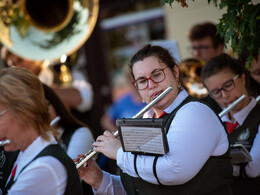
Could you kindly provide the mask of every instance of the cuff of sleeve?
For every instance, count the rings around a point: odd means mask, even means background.
[[[116,159],[117,164],[120,168],[123,166],[121,166],[123,163],[123,157],[124,153],[122,147],[118,150],[117,155],[117,161]]]
[[[103,172],[103,178],[101,184],[97,190],[96,190],[93,188],[92,188],[94,192],[98,193],[100,192],[104,192],[108,189],[107,188],[110,184],[111,182],[112,184],[112,180],[110,174],[104,171]]]

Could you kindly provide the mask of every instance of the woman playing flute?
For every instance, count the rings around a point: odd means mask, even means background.
[[[245,93],[246,97],[239,103],[228,113],[222,117],[222,121],[226,123],[229,134],[229,140],[231,145],[236,144],[243,144],[250,152],[252,159],[250,162],[233,165],[233,176],[231,184],[234,195],[239,194],[260,194],[260,132],[260,104],[256,102],[255,98],[248,95],[249,75],[247,69],[243,66],[241,62],[225,54],[221,54],[221,55],[212,59],[208,62],[206,64],[202,71],[202,79],[204,84],[208,90],[211,97],[215,99],[218,104],[224,108],[236,100]]]
[[[203,103],[189,96],[187,92],[181,87],[179,79],[179,70],[175,61],[167,50],[159,46],[146,45],[133,56],[130,62],[130,67],[134,80],[134,84],[144,101],[149,103],[169,86],[173,86],[173,90],[170,92],[147,112],[144,114],[143,118],[163,118],[166,125],[167,137],[170,152],[159,157],[143,155],[137,155],[123,151],[120,141],[113,136],[109,131],[105,131],[103,135],[99,136],[93,144],[95,151],[101,152],[110,158],[116,159],[117,163],[121,170],[120,181],[118,176],[111,175],[99,169],[95,162],[91,160],[80,169],[79,173],[83,180],[92,185],[96,194],[174,194],[229,194],[231,193],[228,183],[232,173],[232,167],[229,155],[229,145],[226,131],[220,120],[213,110]]]
[[[8,152],[13,151],[20,151],[4,189],[3,194],[40,194],[44,195],[49,194],[82,194],[82,190],[77,171],[73,162],[62,148],[58,145],[57,140],[58,131],[50,126],[51,121],[46,99],[45,100],[42,85],[38,78],[34,74],[23,68],[11,67],[0,70],[0,140],[10,140],[9,144],[4,145],[4,150]]]

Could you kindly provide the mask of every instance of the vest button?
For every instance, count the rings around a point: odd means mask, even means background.
[[[139,189],[135,189],[135,194],[139,194]]]

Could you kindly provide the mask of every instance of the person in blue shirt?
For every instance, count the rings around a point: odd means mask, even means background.
[[[111,131],[111,132],[116,131],[117,127],[116,126],[116,120],[119,118],[131,118],[143,108],[147,105],[143,102],[138,92],[132,83],[133,81],[129,72],[125,71],[125,72],[126,73],[116,77],[114,87],[112,94],[112,99],[114,99],[114,101],[109,107],[105,114],[102,116],[101,123],[103,129]]]

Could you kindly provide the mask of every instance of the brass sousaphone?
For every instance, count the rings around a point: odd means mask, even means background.
[[[0,3],[0,41],[12,52],[25,59],[38,60],[56,60],[64,54],[70,55],[79,49],[90,36],[96,23],[98,14],[99,4],[98,0],[16,0],[2,0]]]

